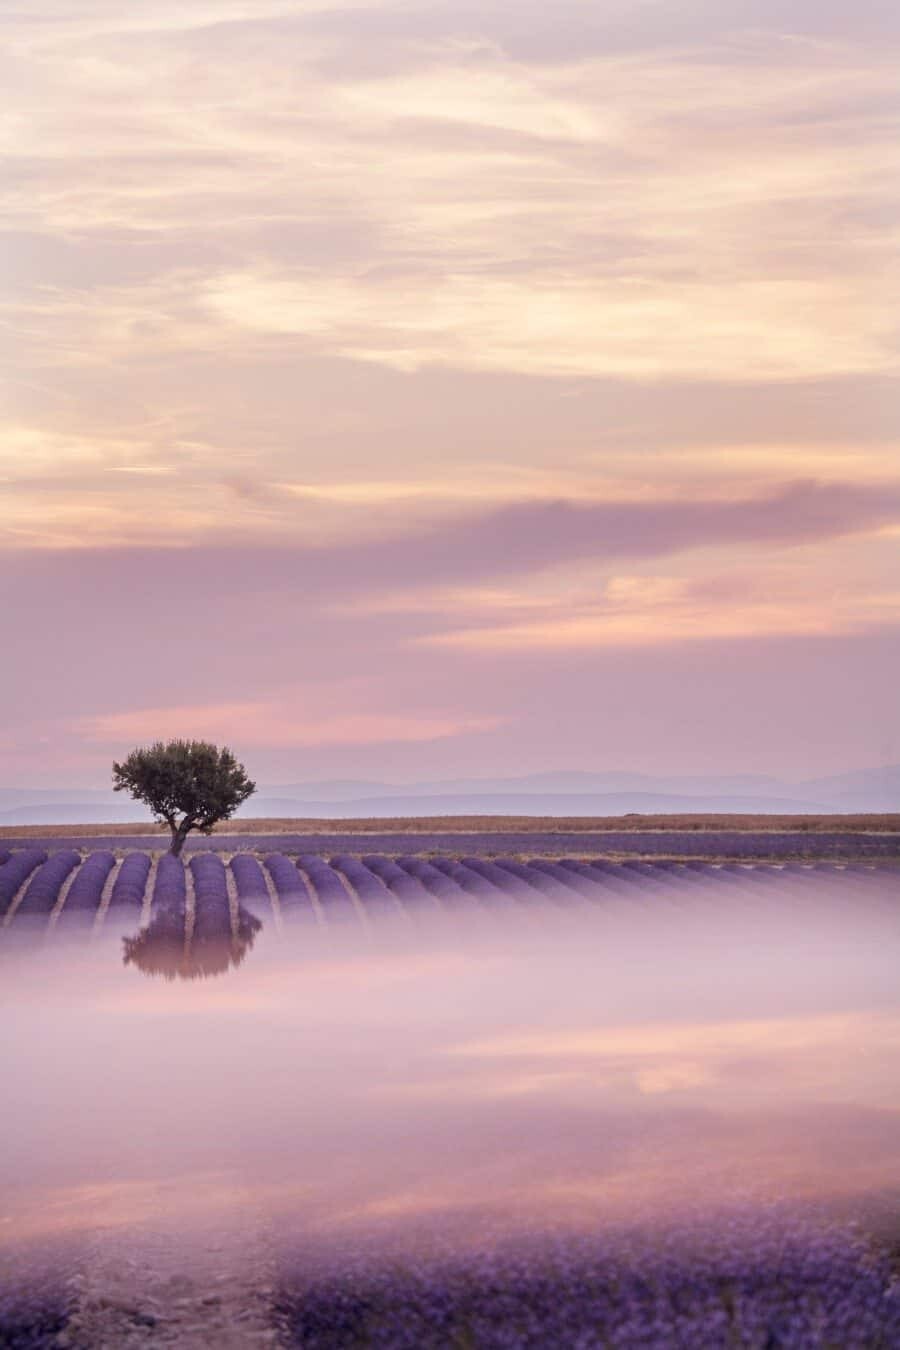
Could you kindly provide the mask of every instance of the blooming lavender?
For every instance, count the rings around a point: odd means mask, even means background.
[[[359,859],[348,855],[339,855],[331,859],[331,866],[337,871],[341,872],[369,914],[378,915],[396,914],[398,909],[396,900],[384,880],[372,869]],[[412,879],[404,874],[406,880],[412,884]]]
[[[184,864],[180,859],[170,854],[165,854],[160,858],[157,869],[152,900],[153,911],[164,908],[183,911],[186,903],[186,882]]]
[[[434,898],[421,881],[402,868],[392,859],[376,854],[363,855],[363,864],[385,884],[404,905],[415,908],[435,909]]]
[[[110,909],[125,907],[141,910],[151,863],[148,854],[137,852],[130,852],[123,860],[113,885],[110,901]]]
[[[599,889],[599,879],[581,875],[577,868],[573,869],[564,865],[567,860],[558,862],[541,859],[533,859],[528,865],[533,870],[541,873],[569,892],[572,901],[597,898]]]
[[[502,906],[509,903],[498,888],[455,859],[435,858],[431,860],[434,867],[457,884],[463,891],[477,899],[480,903],[488,907],[495,905]]]
[[[76,850],[68,849],[56,852],[40,865],[29,882],[19,906],[19,914],[39,915],[49,914],[53,909],[59,897],[60,889],[72,870],[81,862],[81,856]]]
[[[315,855],[301,854],[297,861],[309,879],[324,910],[328,912],[330,918],[347,918],[356,917],[352,901],[339,876],[322,858]]]
[[[102,893],[106,880],[115,863],[114,855],[108,851],[101,851],[90,854],[79,867],[66,898],[62,916],[66,916],[78,911],[94,914],[99,906]]]
[[[47,854],[42,849],[28,848],[13,852],[0,867],[0,913],[5,913],[27,877],[39,866],[47,861]]]
[[[539,870],[533,867],[515,860],[499,858],[494,861],[498,868],[516,878],[539,895],[557,902],[566,901],[567,889]]]
[[[536,890],[511,871],[498,866],[496,862],[474,857],[463,857],[460,864],[468,868],[492,886],[519,903],[527,905],[538,902],[540,898]]]
[[[444,909],[471,908],[474,898],[460,886],[458,882],[445,874],[432,863],[417,857],[401,856],[396,859],[398,865],[411,876],[420,881],[424,888],[437,899]]]
[[[269,910],[269,896],[262,868],[256,858],[247,853],[238,853],[231,859],[230,869],[235,882],[238,898],[242,903]]]
[[[285,1270],[278,1304],[290,1344],[309,1350],[445,1350],[450,1346],[477,1350],[586,1350],[679,1347],[683,1350],[883,1350],[900,1345],[900,1296],[887,1257],[878,1254],[851,1229],[766,1212],[722,1216],[711,1224],[683,1223],[661,1231],[550,1239],[481,1249],[474,1254],[382,1259],[372,1248],[344,1252],[340,1268],[308,1253],[305,1261]]]
[[[490,832],[456,830],[416,834],[417,846],[425,853],[537,855],[569,854],[600,849],[615,855],[633,854],[663,858],[682,856],[687,852],[695,857],[752,860],[807,859],[812,863],[826,859],[864,868],[874,861],[900,861],[900,840],[895,832],[695,829],[661,830],[604,828],[593,831],[588,828],[546,831],[501,828]],[[290,854],[301,849],[327,854],[346,852],[358,847],[359,833],[332,831],[279,835],[280,846]],[[409,834],[387,829],[382,834],[366,833],[370,849],[391,856],[409,847]],[[81,847],[140,848],[142,835],[87,836],[77,841]],[[187,838],[186,851],[198,848],[232,852],[234,839],[223,833],[201,840]],[[241,848],[266,849],[272,836],[241,831]],[[59,841],[49,835],[33,842],[37,846],[53,848]],[[11,847],[17,848],[22,840],[13,840]]]
[[[272,879],[282,912],[288,916],[295,914],[311,914],[311,908],[308,890],[293,861],[282,853],[268,854],[264,860],[266,869]]]
[[[207,852],[194,855],[189,864],[194,884],[195,906],[194,932],[215,931],[223,925],[227,927],[230,921],[225,864],[216,854]]]

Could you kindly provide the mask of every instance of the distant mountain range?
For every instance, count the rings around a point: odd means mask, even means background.
[[[633,773],[549,772],[522,776],[396,784],[365,780],[328,780],[262,787],[240,813],[241,817],[331,818],[466,815],[608,816],[629,813],[831,813],[900,811],[900,764],[795,782],[762,775],[702,776],[656,776]],[[0,825],[143,822],[150,818],[145,809],[105,789],[0,789]]]

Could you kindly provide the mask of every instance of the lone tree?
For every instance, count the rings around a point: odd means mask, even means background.
[[[148,805],[157,821],[168,824],[172,834],[170,853],[178,856],[191,829],[209,834],[217,822],[230,818],[234,812],[256,789],[228,747],[220,748],[208,742],[174,740],[167,743],[160,742],[133,750],[123,762],[113,764],[114,791],[126,790],[136,799]]]

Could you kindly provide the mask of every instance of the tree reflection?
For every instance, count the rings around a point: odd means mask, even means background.
[[[214,913],[198,906],[192,926],[188,924],[186,907],[182,902],[160,906],[148,926],[135,935],[123,938],[123,964],[136,966],[150,977],[160,975],[167,980],[208,978],[219,975],[239,966],[248,954],[262,925],[261,920],[242,907],[238,907],[236,922],[232,924],[230,912],[224,907],[216,907]]]

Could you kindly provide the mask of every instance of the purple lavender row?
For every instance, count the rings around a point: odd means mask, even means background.
[[[507,869],[500,867],[496,862],[475,857],[463,857],[460,863],[511,900],[522,905],[529,905],[539,901],[540,897],[536,889],[520,876]]]
[[[473,871],[456,860],[443,858],[434,858],[431,863],[435,869],[457,885],[465,893],[481,903],[488,905],[501,894],[496,888],[487,883]]]
[[[614,897],[634,898],[646,895],[646,889],[641,883],[641,875],[633,869],[626,871],[622,865],[612,864],[601,869],[595,869],[592,864],[564,858],[558,865],[560,876],[584,899],[591,901],[601,901],[605,898]]]
[[[337,873],[320,856],[303,854],[297,859],[297,864],[308,877],[324,910],[333,918],[349,918],[356,913],[353,903]]]
[[[458,882],[437,868],[432,863],[416,857],[402,856],[397,859],[397,865],[418,881],[439,903],[443,909],[470,909],[473,904],[473,897],[460,886]]]
[[[524,832],[500,829],[493,833],[467,832],[416,834],[416,848],[423,853],[441,853],[515,856],[592,853],[670,857],[689,855],[711,859],[724,856],[744,860],[798,857],[816,860],[900,860],[900,832],[866,833],[841,832],[676,830],[658,831],[595,830]],[[360,834],[331,831],[313,834],[279,834],[279,847],[290,854],[308,850],[322,855],[351,852],[360,848]],[[82,836],[65,842],[81,848],[142,848],[143,835]],[[387,831],[366,836],[367,846],[373,851],[391,856],[401,853],[411,845],[409,834]],[[231,853],[235,846],[235,836],[224,833],[206,838],[188,837],[186,852],[211,850]],[[39,838],[6,838],[5,848],[32,847],[57,848],[62,841],[51,833]],[[263,850],[272,847],[272,835],[241,833],[239,847],[243,850]]]
[[[19,907],[18,914],[45,915],[52,911],[58,899],[61,888],[71,872],[80,863],[81,855],[75,850],[62,850],[51,855],[36,871],[28,884]]]
[[[352,856],[339,855],[331,859],[331,867],[342,873],[367,911],[373,915],[396,914],[398,910],[396,899],[383,879],[362,861]],[[412,880],[407,876],[406,881]]]
[[[311,913],[311,904],[308,890],[304,881],[292,860],[282,853],[269,854],[265,859],[265,867],[272,880],[282,913],[287,916]]]
[[[152,900],[152,906],[154,911],[160,908],[174,909],[179,908],[183,910],[186,904],[186,882],[184,865],[179,858],[166,854],[159,861],[157,869]]]
[[[400,901],[412,908],[436,908],[434,897],[424,886],[421,881],[399,866],[395,861],[380,855],[365,855],[362,860],[364,866],[389,888]]]
[[[0,913],[5,914],[25,880],[35,869],[47,860],[47,853],[40,849],[28,848],[13,853],[0,867]]]
[[[190,863],[194,886],[195,904],[194,935],[197,940],[230,933],[230,910],[225,867],[220,857],[212,853],[204,853],[193,856]]]
[[[558,904],[570,904],[574,898],[571,891],[543,873],[515,860],[496,859],[496,866],[533,890],[538,896]]]
[[[147,881],[151,865],[149,855],[133,851],[124,858],[114,883],[110,899],[110,909],[126,906],[140,910],[143,904]]]
[[[240,853],[231,858],[230,869],[235,883],[239,904],[258,916],[271,914],[271,904],[263,870],[256,858],[246,853]]]
[[[9,849],[0,849],[0,868],[9,861],[12,855]]]
[[[575,904],[584,899],[584,888],[570,869],[563,867],[561,863],[542,859],[535,859],[524,865],[529,873],[541,878],[553,888],[553,897],[561,903]]]
[[[81,853],[73,849],[62,849],[57,853],[52,853],[46,863],[42,863],[29,882],[19,907],[19,914],[50,914],[59,898],[59,893],[66,878],[81,861]]]
[[[61,917],[77,911],[96,913],[99,907],[103,889],[109,874],[115,864],[115,858],[111,852],[101,851],[89,855],[79,867],[66,898]]]

